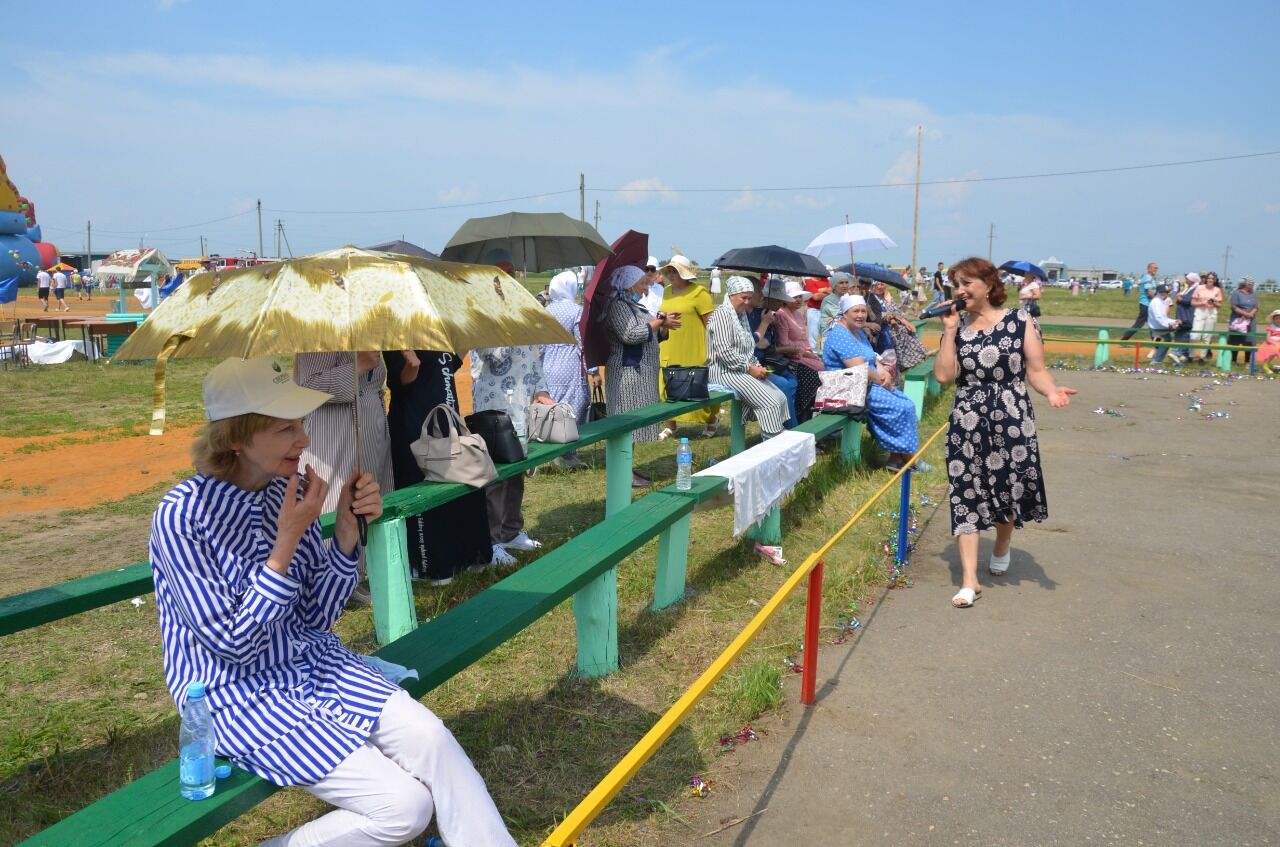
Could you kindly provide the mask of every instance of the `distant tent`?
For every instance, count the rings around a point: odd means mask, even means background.
[[[402,240],[396,240],[371,246],[364,249],[430,259],[439,259],[439,256],[416,245]]]

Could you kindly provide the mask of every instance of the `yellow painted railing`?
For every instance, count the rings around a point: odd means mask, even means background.
[[[899,479],[948,427],[945,423],[931,435],[907,464],[880,487],[835,534],[806,558],[729,645],[652,727],[543,842],[543,847],[571,847],[579,836],[596,818],[683,721],[730,665],[759,633],[799,584]]]

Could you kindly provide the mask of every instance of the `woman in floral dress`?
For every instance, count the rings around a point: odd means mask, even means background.
[[[1027,385],[1046,397],[1054,408],[1067,406],[1076,390],[1059,386],[1045,367],[1038,327],[1024,310],[1003,308],[1007,296],[998,270],[989,261],[970,257],[952,267],[949,275],[965,315],[964,321],[955,309],[943,317],[944,328],[934,370],[939,383],[957,382],[947,441],[952,530],[958,541],[962,571],[962,586],[951,602],[957,607],[969,607],[982,595],[977,574],[978,532],[993,529],[997,532],[988,571],[997,576],[1008,571],[1012,533],[1027,520],[1044,521],[1048,515],[1044,481],[1040,465],[1035,421]]]

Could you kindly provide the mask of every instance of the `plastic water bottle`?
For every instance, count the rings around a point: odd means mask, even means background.
[[[676,486],[678,490],[690,490],[692,486],[691,480],[693,457],[693,452],[687,437],[682,437],[677,448],[677,471]]]
[[[206,684],[198,681],[189,684],[186,704],[181,716],[180,735],[180,791],[183,797],[192,800],[201,800],[210,797],[215,791],[214,733],[210,709],[206,697]]]

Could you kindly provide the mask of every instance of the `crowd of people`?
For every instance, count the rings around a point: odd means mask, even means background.
[[[150,550],[163,643],[166,684],[181,709],[192,683],[201,682],[211,705],[219,753],[274,784],[299,786],[337,808],[268,844],[397,844],[418,837],[434,816],[449,845],[514,845],[482,779],[453,735],[433,713],[341,642],[330,630],[357,588],[362,560],[358,522],[380,516],[384,492],[423,480],[410,448],[430,410],[442,403],[459,409],[454,376],[463,363],[462,350],[299,354],[291,380],[271,359],[227,360],[208,373],[203,390],[207,423],[193,447],[196,474],[167,493],[154,514]],[[768,439],[811,415],[820,372],[866,365],[869,432],[889,455],[890,467],[901,467],[918,449],[916,408],[898,389],[903,369],[926,356],[910,322],[882,285],[841,274],[819,285],[736,273],[723,281],[723,299],[717,305],[686,258],[679,256],[612,271],[597,317],[609,339],[604,375],[585,369],[580,344],[580,280],[570,271],[552,278],[546,308],[574,337],[575,343],[470,350],[474,409],[516,412],[527,403],[565,403],[580,419],[588,412],[589,386],[603,378],[610,415],[659,402],[661,363],[707,365],[711,384],[733,391]],[[953,529],[959,540],[964,584],[952,603],[969,607],[977,598],[977,533],[994,528],[998,540],[988,569],[997,574],[1008,570],[1013,529],[1048,516],[1028,385],[1061,407],[1075,391],[1057,386],[1045,368],[1033,320],[1020,308],[1006,308],[1002,279],[990,262],[968,258],[947,275],[961,301],[947,314],[935,372],[941,382],[959,381],[947,439]],[[523,527],[524,476],[518,474],[409,520],[408,545],[413,576],[441,584],[465,570],[513,563],[512,553],[539,548]],[[683,422],[715,434],[713,415],[636,430],[637,441],[669,438]],[[335,511],[334,538],[324,542],[317,518]],[[513,273],[508,255],[496,253],[485,260]],[[657,306],[644,305],[658,279],[665,279]]]

